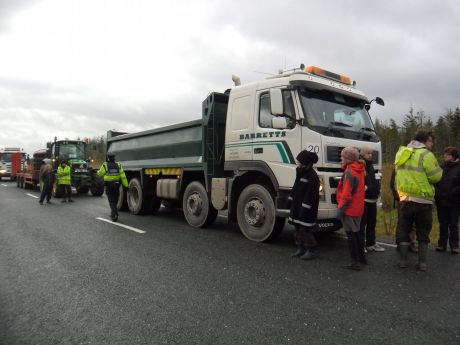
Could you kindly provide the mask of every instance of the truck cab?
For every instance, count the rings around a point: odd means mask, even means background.
[[[254,180],[270,178],[263,184],[275,200],[276,216],[281,217],[288,217],[287,199],[295,179],[296,163],[295,157],[303,149],[317,153],[320,160],[314,166],[320,179],[320,202],[318,216],[320,230],[334,230],[342,226],[335,218],[337,210],[336,189],[342,174],[340,155],[343,148],[350,145],[359,148],[365,145],[374,149],[374,167],[379,177],[381,169],[381,143],[375,131],[368,111],[371,103],[363,93],[355,88],[355,84],[350,78],[315,67],[303,67],[285,72],[260,82],[238,86],[232,89],[229,95],[225,141],[225,170],[232,170],[236,176],[250,174]],[[274,233],[253,225],[263,224],[261,217],[267,217],[264,203],[255,195],[249,198],[244,208],[244,219],[238,219],[239,226],[247,229],[242,231],[247,237],[264,239]],[[238,206],[234,209],[230,208],[230,214],[238,218]],[[381,99],[377,97],[377,103],[384,105]],[[253,190],[261,188],[253,186]]]

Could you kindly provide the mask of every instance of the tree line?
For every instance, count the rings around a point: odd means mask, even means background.
[[[441,158],[444,148],[448,146],[453,146],[460,147],[460,108],[458,107],[454,110],[448,109],[445,114],[441,115],[435,123],[432,120],[423,110],[415,111],[412,106],[407,114],[405,114],[401,126],[392,118],[388,121],[383,121],[376,119],[374,124],[376,131],[382,142],[382,153],[383,163],[392,163],[394,160],[394,156],[400,145],[407,145],[412,139],[417,129],[422,128],[432,131],[435,137],[435,143],[433,151],[438,158]]]

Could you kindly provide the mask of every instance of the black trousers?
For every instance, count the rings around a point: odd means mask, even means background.
[[[105,191],[107,196],[111,211],[111,215],[112,217],[116,215],[118,215],[117,206],[119,195],[119,188],[120,184],[115,182],[106,182],[106,186]]]
[[[460,207],[444,207],[438,204],[437,205],[437,209],[439,224],[439,235],[438,246],[446,247],[448,240],[451,249],[459,248],[459,227],[458,225],[460,213]]]
[[[59,185],[63,192],[63,200],[66,200],[66,196],[68,200],[71,200],[71,185],[66,185],[60,184],[62,185]]]
[[[400,207],[398,216],[399,230],[397,243],[410,243],[410,239],[409,234],[415,224],[415,228],[418,242],[429,243],[429,236],[432,226],[432,205],[413,202],[406,202],[402,201],[399,206]]]
[[[365,242],[365,246],[369,247],[375,245],[375,241],[376,237],[375,232],[376,225],[377,209],[377,203],[373,203],[365,202],[365,206],[363,215],[361,219],[360,230],[362,238]]]

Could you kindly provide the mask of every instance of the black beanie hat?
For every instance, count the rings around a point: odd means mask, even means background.
[[[309,163],[314,164],[318,162],[318,156],[316,153],[305,150],[303,150],[298,154],[296,158],[301,164],[306,165],[311,164]]]

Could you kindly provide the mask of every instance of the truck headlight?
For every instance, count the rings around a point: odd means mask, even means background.
[[[0,173],[6,173],[6,170],[2,169],[1,168]]]
[[[319,176],[319,180],[320,184],[319,189],[319,201],[326,201],[326,197],[324,185],[324,178],[321,176]]]

